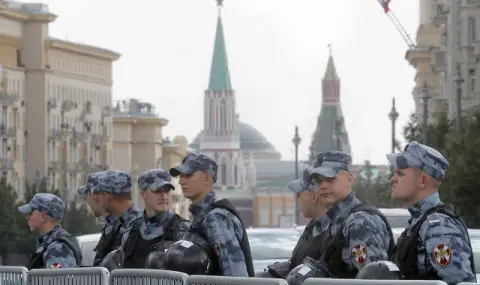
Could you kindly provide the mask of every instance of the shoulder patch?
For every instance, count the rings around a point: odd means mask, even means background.
[[[363,245],[356,245],[352,247],[351,252],[352,256],[359,265],[363,265],[365,263],[367,256],[367,248]]]
[[[444,267],[448,265],[450,261],[451,257],[451,247],[445,244],[438,244],[434,247],[433,252],[433,254],[436,261],[440,266]]]
[[[63,266],[61,264],[57,263],[53,263],[50,267],[50,269],[54,269],[63,268]]]

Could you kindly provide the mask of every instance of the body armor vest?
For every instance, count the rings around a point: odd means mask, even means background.
[[[246,265],[247,270],[249,277],[254,277],[255,275],[250,247],[247,234],[242,220],[239,216],[235,208],[228,199],[223,199],[215,202],[206,210],[203,216],[199,222],[197,222],[190,227],[187,232],[197,235],[207,241],[208,241],[205,233],[205,229],[202,227],[202,223],[207,213],[216,208],[222,208],[227,210],[237,217],[241,223],[243,230],[242,240],[240,241],[240,245],[245,259]],[[222,276],[223,274],[220,266],[220,262],[219,257],[215,254],[210,254],[211,268],[209,275],[215,275]],[[210,252],[214,252],[213,247]]]
[[[346,266],[342,259],[342,251],[348,244],[346,238],[343,233],[346,218],[341,221],[341,226],[336,234],[332,235],[330,233],[324,234],[321,243],[320,261],[327,263],[329,271],[337,278],[354,279],[358,272],[358,270],[349,270]],[[353,213],[362,211],[379,216],[385,224],[389,232],[390,238],[390,243],[388,251],[388,255],[389,259],[393,256],[395,244],[394,236],[390,226],[385,216],[373,205],[367,202],[362,202],[352,208],[347,216],[349,216]]]
[[[60,242],[64,243],[73,251],[77,266],[80,266],[82,261],[82,256],[80,248],[78,242],[74,236],[66,235],[62,235],[64,236],[59,236],[54,239],[48,244],[44,246],[42,251],[33,254],[30,258],[26,266],[27,270],[37,269],[41,269],[45,268],[45,261],[43,255],[46,251],[49,245],[53,242]]]
[[[417,262],[418,251],[417,248],[420,238],[419,233],[422,225],[426,220],[428,216],[434,213],[440,213],[458,220],[463,224],[465,231],[467,231],[467,227],[457,210],[452,204],[442,204],[428,210],[412,228],[409,233],[406,229],[398,239],[395,249],[394,261],[399,267],[404,279],[409,280],[441,280],[441,279],[433,268],[428,272],[421,274],[418,269]],[[472,254],[469,259],[470,261],[473,274],[475,274],[475,266],[473,256]],[[471,244],[469,244],[471,250]]]
[[[106,255],[115,249],[114,247],[115,239],[119,232],[121,226],[122,225],[118,221],[114,226],[114,227],[110,233],[106,235],[104,231],[102,231],[102,234],[98,243],[94,250],[96,252],[94,260],[93,266],[99,266],[99,265],[102,261]]]
[[[314,237],[313,238],[313,233],[315,222],[312,220],[306,227],[295,247],[292,253],[292,256],[290,260],[290,271],[294,268],[303,263],[303,261],[306,257],[310,257],[315,260],[320,259],[321,255],[321,244],[324,233],[322,233]]]
[[[155,251],[155,245],[163,241],[175,241],[175,233],[178,229],[180,223],[188,221],[176,214],[174,214],[165,226],[164,229],[164,234],[156,238],[150,240],[146,240],[142,238],[140,231],[140,227],[144,219],[137,221],[130,232],[128,239],[124,247],[125,259],[123,264],[123,268],[145,268],[145,261],[149,253]]]

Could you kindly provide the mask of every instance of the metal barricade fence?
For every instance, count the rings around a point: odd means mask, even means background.
[[[89,268],[72,268],[50,269],[34,269],[28,272],[27,278],[28,282],[28,285],[108,285],[110,274],[106,268],[98,267],[93,267]]]
[[[213,276],[193,275],[188,277],[187,281],[187,285],[288,285],[288,283],[283,279],[262,278],[244,277],[233,277]]]
[[[138,284],[159,285],[186,285],[187,281],[188,275],[184,273],[172,271],[151,269],[116,269],[111,272],[110,281],[110,285],[134,285]]]
[[[26,285],[27,283],[27,276],[28,270],[26,267],[14,266],[0,266],[0,284],[3,285]]]
[[[309,278],[304,281],[302,285],[447,285],[445,282],[441,281],[411,280],[372,280],[350,279],[331,279],[313,278]]]

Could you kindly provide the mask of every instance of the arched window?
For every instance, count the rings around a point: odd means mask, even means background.
[[[220,129],[223,131],[227,129],[227,108],[226,101],[223,97],[221,100],[220,107]]]
[[[237,185],[238,185],[239,181],[238,180],[238,166],[239,165],[235,164],[234,169],[234,184]]]
[[[225,186],[227,183],[227,165],[226,161],[223,160],[221,166],[221,177],[220,181],[222,186]]]
[[[213,130],[214,128],[215,114],[214,110],[215,111],[214,101],[212,97],[209,101],[208,109],[209,111],[209,116],[208,129]]]

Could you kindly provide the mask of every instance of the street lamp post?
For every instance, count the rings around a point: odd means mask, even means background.
[[[392,107],[389,114],[388,115],[391,121],[391,152],[394,153],[396,148],[396,122],[399,116],[399,114],[396,109],[395,102],[395,98],[392,98]],[[391,172],[393,175],[393,167],[391,167]]]
[[[427,82],[425,80],[423,87],[422,94],[423,92],[422,100],[423,98],[423,131],[422,129],[423,135],[423,144],[427,144],[428,119],[428,100],[430,97],[429,95]]]
[[[459,133],[461,131],[462,105],[461,106],[462,88],[462,84],[465,80],[462,77],[460,64],[457,64],[457,74],[453,80],[456,85],[457,90],[456,95],[456,129]]]
[[[295,179],[299,179],[299,170],[298,161],[299,163],[298,156],[298,151],[301,140],[301,139],[298,132],[298,126],[295,126],[295,132],[294,137],[292,140],[293,143],[295,148]],[[299,223],[299,200],[297,196],[295,198],[295,221],[298,226]]]

